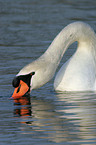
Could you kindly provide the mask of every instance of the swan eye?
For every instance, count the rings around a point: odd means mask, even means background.
[[[19,86],[20,82],[20,79],[17,77],[15,77],[12,82],[13,87],[15,87],[15,88]]]
[[[33,72],[29,74],[33,76],[34,74],[35,76],[35,72]]]

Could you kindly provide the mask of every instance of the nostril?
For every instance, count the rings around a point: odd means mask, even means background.
[[[20,90],[21,85],[20,85],[17,90],[17,94]]]

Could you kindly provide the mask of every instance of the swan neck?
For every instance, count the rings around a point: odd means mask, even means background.
[[[35,72],[35,74],[32,78],[31,83],[31,89],[35,89],[38,88],[42,86],[50,80],[52,79],[61,60],[64,54],[67,49],[73,42],[78,41],[79,45],[80,46],[76,49],[83,52],[83,49],[86,49],[85,53],[86,52],[90,53],[88,51],[92,52],[94,56],[95,59],[96,57],[96,53],[94,48],[96,40],[96,37],[94,32],[90,27],[90,26],[84,23],[80,22],[76,22],[71,24],[70,24],[63,29],[56,37],[51,44],[44,54],[35,61],[24,67],[18,74],[18,75],[22,75],[29,74],[29,72]],[[96,62],[95,60],[94,62]],[[77,52],[78,54],[78,51]]]
[[[93,30],[89,25],[82,22],[75,22],[71,24],[70,24],[63,29],[57,36],[53,41],[45,53],[46,56],[51,63],[56,64],[55,66],[57,67],[59,65],[60,61],[62,58],[64,54],[67,49],[73,42],[77,41],[79,43],[79,47],[80,45],[84,45],[88,46],[84,48],[92,48],[92,46],[94,46],[95,41],[96,43],[96,38],[95,34]]]

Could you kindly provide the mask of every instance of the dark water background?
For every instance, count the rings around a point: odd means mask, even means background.
[[[15,106],[13,101],[8,100],[13,91],[11,83],[13,78],[21,68],[33,60],[37,58],[47,49],[51,42],[61,29],[66,26],[66,25],[75,21],[83,21],[90,24],[96,32],[96,0],[89,1],[91,0],[33,0],[0,0],[0,145],[37,145],[37,144],[42,145],[59,145],[63,144],[68,145],[72,144],[73,145],[86,145],[96,144],[96,95],[94,92],[68,93],[55,93],[53,89],[53,80],[52,80],[40,89],[32,91],[31,96],[31,104],[23,106],[19,105]],[[72,45],[64,56],[60,64],[60,66],[73,54],[76,45]],[[27,117],[21,112],[27,111]]]

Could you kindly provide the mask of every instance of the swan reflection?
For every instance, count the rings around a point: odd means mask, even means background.
[[[55,99],[51,99],[47,100],[43,98],[32,98],[31,103],[26,99],[28,98],[24,98],[24,100],[15,101],[15,114],[19,114],[20,116],[33,115],[25,121],[24,117],[22,118],[22,122],[20,122],[22,126],[22,133],[25,134],[34,134],[35,139],[38,133],[38,138],[42,139],[46,139],[49,141],[58,143],[65,142],[69,143],[80,142],[85,142],[90,141],[95,139],[96,135],[96,106],[95,108],[96,104],[95,94],[91,93],[64,93],[60,94],[60,93],[55,95]],[[24,103],[22,108],[22,105],[16,105],[16,104],[20,103],[22,104],[23,101]],[[24,125],[26,123],[28,126]],[[18,108],[19,106],[19,110],[17,110]],[[30,123],[28,123],[28,119]],[[24,122],[26,122],[25,123],[21,123]],[[31,105],[32,107],[29,106]]]
[[[14,111],[14,115],[17,116],[31,116],[32,112],[31,108],[30,95],[26,96],[28,97],[25,96],[19,99],[15,99],[14,102],[14,108],[15,106]]]

